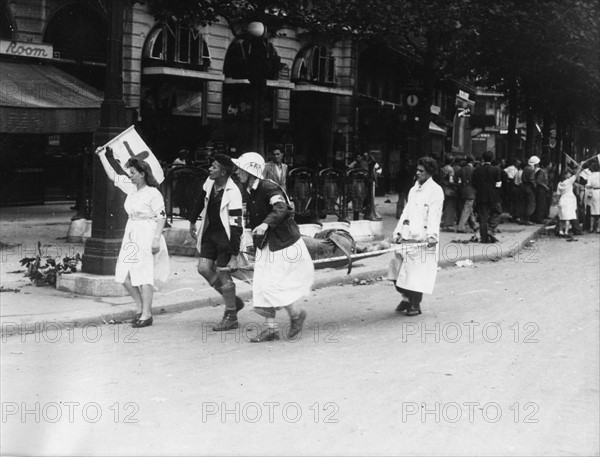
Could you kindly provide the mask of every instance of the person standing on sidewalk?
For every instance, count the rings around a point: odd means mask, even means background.
[[[406,247],[397,251],[389,266],[387,278],[393,282],[397,290],[402,295],[402,300],[396,309],[397,312],[405,312],[409,316],[422,314],[420,306],[424,293],[432,294],[437,274],[439,233],[444,199],[444,193],[440,185],[435,182],[432,177],[438,173],[438,167],[436,161],[429,157],[422,157],[417,162],[417,181],[408,194],[408,200],[392,236],[393,241],[397,243],[405,243]]]
[[[529,158],[527,166],[523,170],[521,178],[521,186],[523,202],[522,213],[522,223],[525,225],[533,225],[531,218],[535,212],[536,206],[536,199],[535,195],[536,183],[535,177],[538,169],[540,161],[539,157],[534,155]]]
[[[536,188],[535,192],[536,206],[533,219],[536,224],[543,224],[549,213],[551,200],[552,200],[552,194],[549,183],[548,170],[549,165],[545,160],[540,162],[540,166],[535,175]]]
[[[272,153],[273,159],[265,164],[264,179],[269,179],[279,184],[287,193],[287,186],[286,188],[288,169],[288,165],[283,162],[283,154],[280,149],[275,149]]]
[[[128,180],[116,173],[108,160],[114,160],[112,148],[99,147],[96,152],[107,175],[121,191],[127,194],[124,207],[129,217],[124,231],[124,235],[115,270],[115,281],[123,284],[136,303],[136,313],[132,326],[137,328],[151,326],[153,322],[152,307],[155,280],[166,282],[169,272],[169,260],[165,238],[162,233],[166,220],[164,200],[149,164],[138,158],[129,159],[124,167],[129,173]]]
[[[600,159],[593,161],[589,169],[590,173],[588,174],[587,181],[585,188],[585,205],[590,208],[591,221],[590,224],[590,233],[596,232],[600,234]]]
[[[474,204],[476,196],[476,192],[473,186],[473,174],[474,170],[473,163],[473,156],[468,156],[465,163],[458,172],[459,195],[462,201],[462,210],[457,230],[458,233],[466,233],[465,224],[468,224],[475,235],[478,229],[474,216]]]
[[[574,183],[578,180],[581,170],[581,165],[579,165],[574,175],[571,170],[567,168],[561,173],[561,177],[557,187],[557,191],[560,195],[558,204],[559,226],[558,236],[569,236],[569,231],[571,227],[570,221],[577,219],[577,200],[574,193],[573,188]]]
[[[495,237],[495,231],[500,221],[500,216],[502,212],[499,189],[501,188],[502,180],[501,170],[496,166],[490,165],[493,158],[493,152],[487,151],[482,154],[482,158],[484,163],[473,172],[473,184],[476,190],[477,210],[480,227],[480,243],[494,243],[499,241]]]
[[[266,328],[249,341],[257,343],[261,342],[279,340],[280,338],[275,319],[277,309],[283,307],[289,315],[291,322],[287,336],[290,340],[300,335],[306,316],[306,312],[297,308],[295,302],[310,293],[314,278],[314,265],[295,221],[285,192],[274,182],[262,179],[264,170],[264,160],[260,154],[253,152],[243,153],[234,163],[238,166],[238,175],[248,194],[247,203],[248,226],[252,231],[256,255],[253,284],[253,297],[254,311],[266,318]]]
[[[243,300],[236,296],[236,287],[231,275],[232,270],[237,269],[237,257],[240,247],[240,242],[243,231],[243,205],[241,191],[231,178],[235,165],[230,157],[224,154],[215,154],[213,162],[209,170],[209,175],[203,187],[204,195],[200,226],[196,232],[195,222],[197,218],[198,208],[195,209],[190,219],[190,234],[193,239],[197,239],[197,249],[200,254],[197,270],[205,278],[209,285],[222,295],[225,302],[225,312],[221,322],[213,327],[213,331],[225,331],[238,328],[237,312],[241,310],[244,306]]]

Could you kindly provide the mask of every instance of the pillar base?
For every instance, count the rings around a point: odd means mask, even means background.
[[[84,253],[82,259],[82,272],[87,273],[101,275],[114,275],[119,252],[121,247],[122,239],[106,239],[91,237],[86,242]]]

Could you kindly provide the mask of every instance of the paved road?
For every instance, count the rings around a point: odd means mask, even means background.
[[[40,333],[9,336],[2,344],[2,451],[7,454],[197,455],[598,455],[599,403],[599,238],[589,234],[574,242],[543,238],[516,258],[481,264],[476,268],[450,268],[440,272],[435,295],[424,298],[424,315],[411,318],[394,313],[399,297],[387,281],[320,289],[302,303],[310,314],[301,341],[252,344],[247,339],[263,321],[249,310],[239,314],[245,327],[224,337],[206,329],[208,322],[218,320],[223,308],[206,308],[158,317],[154,326],[136,331],[124,325],[80,328],[49,328]]]

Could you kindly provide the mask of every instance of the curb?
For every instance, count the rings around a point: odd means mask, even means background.
[[[43,331],[48,324],[54,329],[58,326],[80,327],[106,325],[111,321],[121,322],[132,317],[132,310],[91,316],[87,316],[66,320],[43,320],[35,322],[24,322],[10,329],[6,328],[10,323],[3,322],[0,326],[0,334],[3,340],[7,337],[27,333],[37,333]],[[315,279],[313,290],[339,285],[352,284],[356,279],[361,280],[373,278],[378,278],[387,274],[387,266],[379,268],[372,268],[367,271],[346,274],[344,269],[322,278]],[[204,308],[213,306],[221,301],[219,295],[211,294],[205,297],[172,304],[153,306],[153,315],[159,316],[165,314],[177,313],[199,308]],[[473,262],[496,261],[503,257],[511,257],[519,252],[534,239],[547,230],[542,226],[523,239],[517,244],[515,249],[510,249],[500,255],[491,257],[483,254],[476,254],[470,257]],[[440,260],[438,267],[447,267],[454,266],[458,258],[453,260]],[[246,301],[251,298],[251,290],[238,292],[239,297]]]

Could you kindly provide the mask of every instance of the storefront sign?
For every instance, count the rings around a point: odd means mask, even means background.
[[[245,102],[241,102],[236,104],[233,103],[228,105],[227,108],[226,115],[235,117],[238,116],[250,115],[252,110],[252,104]]]
[[[23,42],[16,41],[0,40],[0,54],[4,54],[16,56],[51,59],[53,56],[53,48],[52,44]]]
[[[469,94],[467,92],[460,90],[458,96],[466,100],[469,100]]]
[[[408,106],[413,107],[417,105],[419,100],[416,94],[411,94],[406,97],[406,102]]]

